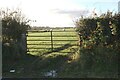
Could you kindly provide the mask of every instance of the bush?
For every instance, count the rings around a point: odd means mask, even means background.
[[[5,10],[0,9],[0,14],[1,12],[0,16],[2,17],[2,41],[3,49],[2,47],[3,51],[3,56],[13,57],[13,58],[18,56],[18,55],[22,53],[21,51],[20,53],[20,51],[22,47],[19,46],[20,40],[21,42],[22,34],[27,32],[25,31],[28,30],[30,28],[29,24],[28,24],[30,20],[29,20],[22,15],[24,14],[22,14],[20,9],[14,10],[7,9]],[[4,44],[9,44],[9,46],[8,46]]]

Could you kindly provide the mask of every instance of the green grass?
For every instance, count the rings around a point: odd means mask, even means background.
[[[58,50],[60,51],[58,51],[59,53],[66,52],[71,52],[70,49],[74,47],[74,48],[76,47],[77,49],[77,46],[74,45],[77,45],[78,43],[78,38],[77,34],[73,28],[69,29],[65,29],[65,31],[64,31],[61,29],[53,29],[52,35],[53,43],[53,50],[59,49]],[[28,32],[28,35],[27,40],[34,40],[32,41],[27,41],[27,44],[30,44],[26,47],[28,47],[29,51],[30,54],[34,55],[38,55],[38,53],[43,54],[41,53],[46,53],[50,51],[51,51],[51,32]],[[31,36],[41,36],[39,37],[29,37]],[[75,41],[69,41],[71,40],[77,40]],[[62,40],[66,40],[67,41],[62,41]],[[34,48],[38,48],[39,49],[34,49]],[[44,48],[45,49],[40,49],[40,48]],[[36,40],[38,41],[33,41]],[[33,45],[36,44],[38,45]],[[66,46],[67,44],[67,48]],[[71,46],[72,44],[73,46]],[[48,37],[45,37],[46,36]],[[59,41],[56,41],[57,40]],[[60,49],[62,50],[59,50]]]

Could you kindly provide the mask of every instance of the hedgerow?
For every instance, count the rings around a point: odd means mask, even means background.
[[[113,16],[112,12],[108,11],[107,13],[103,14],[98,17],[89,18],[81,18],[77,21],[76,22],[77,31],[79,35],[80,51],[80,62],[82,66],[83,71],[86,70],[94,72],[101,73],[106,71],[109,73],[105,73],[110,76],[110,72],[116,72],[117,74],[118,62],[118,55],[120,51],[120,19],[120,14],[114,14]]]

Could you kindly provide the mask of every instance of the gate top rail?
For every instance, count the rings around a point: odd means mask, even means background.
[[[38,36],[34,35],[27,35],[27,37],[49,37],[51,36],[40,35],[36,35]],[[57,35],[53,35],[53,37],[75,37],[75,35],[70,35],[69,36],[67,35],[68,36],[64,35],[60,36],[62,35],[55,36]]]
[[[27,30],[27,32],[51,32],[50,30]],[[58,30],[52,30],[52,32],[70,32],[75,32],[75,30],[64,30],[66,31],[61,30],[57,31]]]

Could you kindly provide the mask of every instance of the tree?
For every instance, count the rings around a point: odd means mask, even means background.
[[[30,28],[29,24],[28,24],[30,20],[26,19],[21,12],[21,10],[20,9],[14,10],[13,11],[9,9],[3,10],[1,8],[0,13],[1,13],[0,16],[2,16],[2,28],[3,34],[2,32],[3,36],[3,42],[6,41],[4,42],[8,41],[9,43],[10,39],[17,40],[19,40],[21,38],[21,34],[26,32],[27,29]]]

